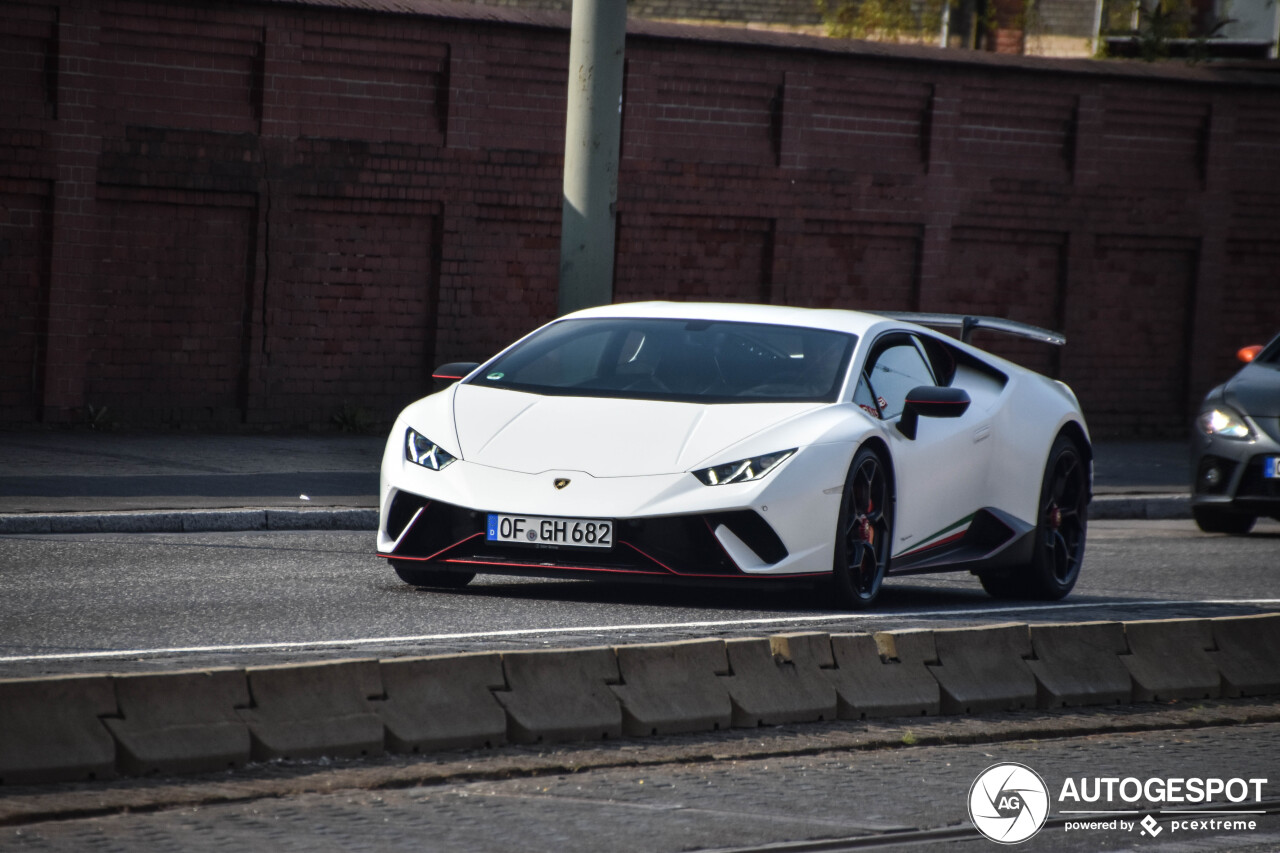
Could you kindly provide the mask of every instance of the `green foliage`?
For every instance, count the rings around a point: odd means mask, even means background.
[[[1131,37],[1138,58],[1150,62],[1167,59],[1176,54],[1188,58],[1191,62],[1206,60],[1210,54],[1207,41],[1220,35],[1222,29],[1231,22],[1231,18],[1215,18],[1209,21],[1197,21],[1197,8],[1191,0],[1158,0],[1149,6],[1141,0],[1129,0],[1129,2],[1107,4],[1102,31],[1114,35],[1127,35]],[[1100,45],[1100,53],[1104,54],[1105,48]],[[1136,29],[1131,23],[1136,19]]]
[[[829,36],[837,38],[870,38],[893,41],[930,41],[937,38],[947,0],[856,0],[815,0]]]
[[[105,406],[95,406],[91,404],[86,406],[85,415],[86,424],[91,430],[100,431],[113,431],[119,426],[114,414]]]
[[[333,422],[343,433],[367,434],[373,431],[376,425],[374,418],[368,410],[360,406],[344,403],[341,408],[332,418]]]

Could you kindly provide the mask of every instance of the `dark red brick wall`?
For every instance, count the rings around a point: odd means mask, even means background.
[[[314,0],[308,5],[236,0],[214,6],[170,0],[11,0],[0,8],[0,425],[79,421],[92,405],[133,426],[326,426],[345,406],[383,420],[429,388],[433,363],[483,357],[556,314],[568,16],[404,0],[392,14],[377,0]],[[1234,350],[1280,330],[1280,75],[1258,71],[1038,60],[632,22],[627,46],[614,299],[699,298],[818,306],[995,313],[1066,331],[1071,343],[1062,352],[985,336],[979,343],[1073,384],[1100,435],[1179,434],[1201,393],[1232,371]]]

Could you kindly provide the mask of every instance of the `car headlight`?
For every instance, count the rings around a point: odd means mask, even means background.
[[[692,471],[692,472],[704,485],[718,485],[751,481],[762,478],[795,452],[794,448]]]
[[[1198,425],[1201,431],[1208,435],[1216,435],[1233,439],[1247,439],[1251,433],[1249,426],[1239,414],[1225,407],[1218,407],[1201,414],[1198,419]]]
[[[427,468],[438,471],[443,469],[457,459],[441,447],[412,428],[406,430],[405,457],[409,461]]]

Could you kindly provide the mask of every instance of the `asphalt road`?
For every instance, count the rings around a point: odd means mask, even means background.
[[[391,656],[478,650],[652,642],[698,636],[764,635],[793,630],[854,631],[915,627],[948,627],[1016,621],[1050,622],[1233,615],[1280,610],[1280,524],[1264,521],[1250,537],[1204,536],[1188,520],[1092,523],[1084,572],[1074,594],[1056,605],[996,602],[967,574],[920,576],[888,582],[876,611],[855,614],[823,609],[811,593],[717,590],[481,577],[460,592],[423,591],[403,584],[373,552],[370,533],[333,532],[40,536],[0,536],[0,677],[95,671],[146,671],[229,665],[255,665],[324,657]]]

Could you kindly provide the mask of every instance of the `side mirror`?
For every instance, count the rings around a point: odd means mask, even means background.
[[[441,365],[432,372],[432,379],[447,385],[460,380],[476,369],[480,363],[455,362]]]
[[[965,413],[971,402],[969,395],[963,389],[951,387],[929,386],[918,386],[910,391],[906,398],[902,414],[896,426],[900,433],[912,441],[916,438],[919,417],[945,418],[957,418]]]

